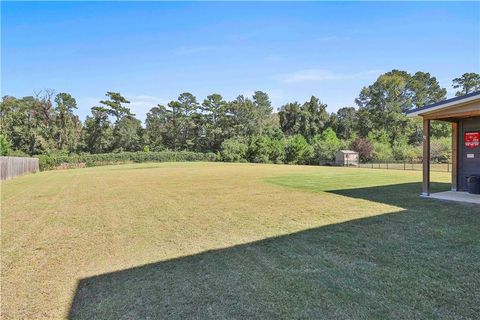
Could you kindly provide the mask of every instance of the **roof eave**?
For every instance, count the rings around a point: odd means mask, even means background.
[[[474,95],[467,96],[462,99],[451,99],[453,100],[442,104],[434,105],[431,107],[426,106],[421,108],[414,109],[406,112],[406,117],[413,118],[422,116],[455,106],[458,106],[473,102],[477,100],[480,101],[480,93],[476,92]]]

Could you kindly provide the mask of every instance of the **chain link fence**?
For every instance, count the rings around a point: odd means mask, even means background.
[[[402,162],[390,161],[384,162],[363,162],[356,164],[349,164],[346,166],[354,166],[360,168],[380,169],[395,170],[406,170],[421,171],[423,167],[422,162],[410,162],[406,161]],[[444,163],[430,163],[430,171],[443,172],[451,172],[452,168],[452,165],[449,161]]]

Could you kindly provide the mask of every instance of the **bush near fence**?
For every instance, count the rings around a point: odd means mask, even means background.
[[[42,155],[36,156],[39,160],[41,171],[59,169],[89,167],[105,165],[129,163],[156,162],[177,162],[200,161],[215,161],[216,157],[214,153],[202,153],[182,151],[177,152],[171,151],[165,151],[163,152],[126,152],[116,153],[94,154],[66,155]]]

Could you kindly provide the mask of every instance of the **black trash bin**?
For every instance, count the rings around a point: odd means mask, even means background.
[[[468,192],[471,194],[480,194],[480,176],[478,175],[472,175],[468,177],[467,176]]]

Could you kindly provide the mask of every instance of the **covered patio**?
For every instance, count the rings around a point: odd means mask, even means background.
[[[480,196],[478,195],[471,194],[467,192],[455,191],[446,191],[444,192],[439,192],[430,194],[428,197],[440,200],[451,201],[463,202],[467,203],[471,203],[480,205]]]
[[[407,117],[421,117],[423,120],[423,173],[422,196],[445,200],[466,202],[480,204],[480,195],[467,193],[468,189],[467,178],[472,175],[480,175],[480,92],[474,92],[469,94],[407,111]],[[451,191],[430,194],[430,135],[431,121],[434,120],[451,122],[452,134],[452,166]]]

